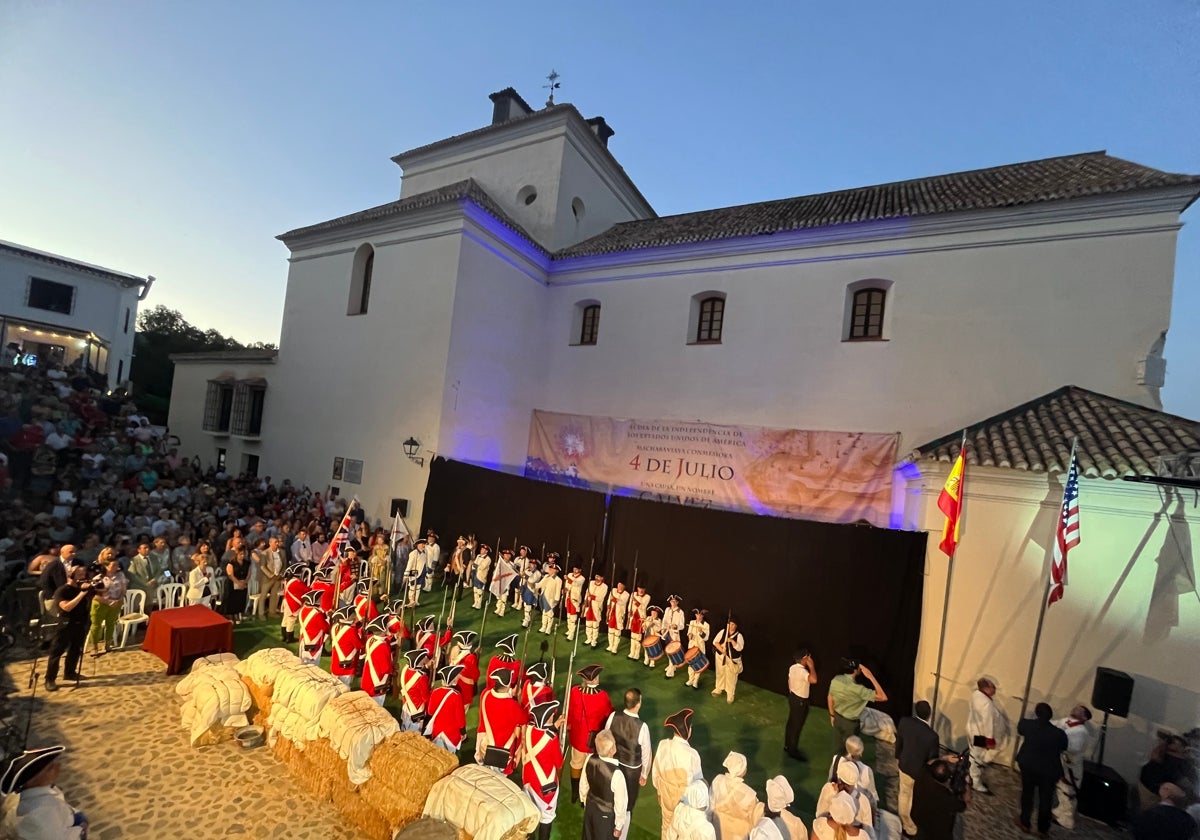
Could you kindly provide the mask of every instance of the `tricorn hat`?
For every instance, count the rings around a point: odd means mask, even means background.
[[[546,555],[546,560],[556,560],[560,558],[560,553],[552,551]]]
[[[437,622],[433,615],[428,615],[421,619],[418,626],[422,631],[433,631]]]
[[[549,729],[553,727],[553,722],[560,705],[557,700],[551,700],[534,706],[529,710],[535,726],[544,729]]]
[[[695,711],[689,708],[685,708],[666,718],[665,723],[666,727],[672,729],[683,738],[686,740],[690,738],[692,730],[690,721]]]
[[[292,563],[287,566],[284,573],[286,578],[298,578],[303,576],[303,571],[307,568],[305,564],[299,563]]]
[[[531,679],[545,683],[548,679],[548,667],[544,661],[540,661],[529,665],[526,669],[526,673]]]
[[[499,668],[491,673],[490,678],[491,682],[498,688],[511,688],[514,681],[514,674],[512,670],[507,668]]]
[[[405,653],[406,658],[409,666],[413,668],[419,669],[424,667],[429,657],[428,651],[424,648],[416,648]]]
[[[465,668],[461,665],[448,665],[441,668],[438,673],[438,677],[444,684],[449,685],[457,683],[460,675]]]
[[[603,666],[596,664],[591,664],[581,669],[577,672],[585,681],[592,682],[598,680],[599,674],[603,670]]]
[[[365,626],[364,630],[373,635],[387,636],[390,632],[386,616],[381,615],[369,621]]]
[[[655,613],[660,616],[663,614],[663,608],[656,605],[652,605],[648,607],[647,613]]]
[[[413,545],[417,546],[424,545],[429,541],[424,537],[418,537]]]
[[[12,759],[0,780],[0,793],[9,794],[20,791],[26,784],[53,763],[66,750],[65,746],[55,745],[33,750],[28,750]]]
[[[318,590],[310,590],[303,595],[301,599],[302,603],[311,607],[320,607],[321,604],[322,592]]]
[[[469,648],[474,648],[478,637],[476,631],[464,630],[456,633],[453,638],[461,646]]]
[[[682,603],[682,599],[678,595],[672,594],[668,596],[668,601],[674,601],[677,605]]]
[[[513,552],[511,549],[505,548],[500,551],[500,555],[505,557],[512,556]]]
[[[355,585],[355,594],[362,595],[369,595],[375,579],[367,577],[369,578],[360,578]]]
[[[332,621],[341,624],[352,624],[357,620],[357,616],[352,606],[344,606],[332,612],[330,616]]]
[[[518,635],[514,633],[499,640],[496,644],[496,648],[503,651],[510,656],[515,656],[515,649],[518,639]]]

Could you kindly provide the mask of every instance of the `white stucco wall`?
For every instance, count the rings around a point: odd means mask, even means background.
[[[1157,391],[1137,384],[1137,364],[1169,323],[1175,235],[1160,216],[1147,216],[917,235],[903,229],[877,241],[822,244],[824,233],[772,236],[756,252],[728,253],[734,246],[698,246],[665,256],[653,253],[574,261],[553,268],[544,352],[550,361],[542,408],[568,412],[748,423],[782,427],[900,432],[903,451],[1070,383],[1147,405],[1156,405]],[[890,280],[886,341],[846,342],[840,340],[847,285],[867,277]],[[721,345],[689,345],[690,298],[707,290],[727,294]],[[587,298],[602,302],[598,343],[594,346],[570,346],[568,329],[576,303]]]
[[[1193,494],[1127,482],[1082,478],[1080,486],[1081,543],[1068,554],[1069,583],[1064,599],[1047,610],[1028,706],[1045,700],[1061,715],[1077,702],[1090,705],[1095,670],[1099,665],[1126,672],[1135,678],[1130,719],[1111,718],[1105,761],[1133,782],[1160,725],[1186,731],[1200,718],[1200,671],[1194,666],[1200,645],[1200,599],[1195,590],[1196,563],[1193,545],[1200,544],[1200,516]],[[964,746],[967,702],[977,677],[986,673],[999,679],[998,699],[1015,722],[1019,714],[1062,495],[1062,477],[968,466],[961,539],[954,563],[938,713],[941,735]],[[932,698],[948,561],[937,547],[944,518],[935,505],[950,464],[920,464],[923,475],[909,480],[909,510],[917,526],[930,531],[921,640],[916,669],[916,697]]]
[[[370,517],[386,517],[391,498],[408,498],[418,514],[428,472],[407,459],[400,444],[412,435],[424,445],[423,457],[436,450],[446,369],[462,222],[440,222],[417,229],[365,232],[362,238],[297,251],[290,264],[279,358],[271,377],[271,396],[264,421],[265,471],[320,489],[335,483],[346,497],[358,495]],[[369,309],[365,315],[346,315],[354,249],[365,241],[375,245],[375,259]],[[334,457],[364,460],[363,481],[360,486],[331,480]]]
[[[651,212],[624,175],[596,145],[591,129],[578,123],[568,112],[499,127],[487,136],[430,151],[397,156],[405,169],[401,185],[401,199],[471,178],[541,245],[552,252],[604,231],[616,223],[649,216]],[[578,222],[570,207],[573,198],[581,198],[586,208],[582,219]],[[530,186],[536,189],[537,199],[526,205],[521,191]]]
[[[245,468],[245,456],[252,454],[260,457],[259,475],[281,480],[287,476],[272,473],[264,467],[262,437],[267,433],[275,399],[278,395],[274,378],[274,364],[266,361],[211,361],[197,362],[180,360],[175,362],[168,420],[169,433],[179,438],[179,454],[190,460],[194,456],[199,457],[203,469],[217,465],[218,449],[226,449],[226,470],[231,474],[240,474]],[[208,382],[214,379],[245,380],[250,379],[266,379],[268,384],[263,406],[263,435],[248,437],[203,430],[203,426]]]
[[[0,315],[29,320],[80,331],[93,333],[110,344],[108,375],[110,386],[116,386],[119,372],[122,380],[129,377],[141,286],[128,287],[114,280],[10,252],[0,249]],[[29,277],[35,277],[75,287],[74,305],[69,315],[26,306]],[[127,308],[129,312],[127,331],[125,327]]]

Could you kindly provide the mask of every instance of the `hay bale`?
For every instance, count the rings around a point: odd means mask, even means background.
[[[252,698],[252,723],[266,727],[272,706],[272,687],[263,686],[252,679],[243,675],[241,678]]]
[[[405,827],[420,817],[430,790],[436,782],[459,766],[457,758],[448,752],[434,746],[415,732],[401,732],[391,736],[376,747],[367,764],[373,775],[359,790],[363,799],[381,813],[394,829]]]
[[[390,736],[376,747],[367,763],[374,776],[387,780],[388,785],[394,788],[411,791],[423,800],[437,780],[449,774],[459,766],[457,756],[437,747],[415,732],[407,731]]]
[[[358,792],[347,787],[340,788],[335,786],[332,792],[332,803],[344,817],[372,840],[392,840],[393,830],[387,820],[375,809],[365,802]]]

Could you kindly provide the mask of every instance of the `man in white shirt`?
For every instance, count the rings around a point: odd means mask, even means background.
[[[431,591],[433,579],[436,570],[440,561],[440,547],[437,541],[437,535],[431,530],[427,532],[426,556],[426,568],[424,578],[424,584],[423,588],[425,592]]]
[[[813,660],[808,650],[803,648],[796,651],[793,662],[788,673],[788,691],[789,713],[785,729],[785,752],[794,759],[803,761],[807,758],[797,745],[808,716],[811,686],[817,682],[818,677]]]
[[[616,747],[616,757],[626,782],[629,816],[635,807],[640,787],[645,785],[649,776],[652,750],[648,726],[640,719],[639,714],[642,703],[642,692],[636,688],[630,688],[624,694],[624,710],[612,712],[605,725],[605,730],[613,735]],[[622,840],[628,835],[629,818],[621,835]]]
[[[291,551],[294,561],[311,567],[314,560],[312,546],[306,529],[302,528],[297,533],[296,538],[291,547]]]
[[[1055,821],[1063,828],[1069,830],[1074,829],[1077,803],[1078,786],[1083,782],[1083,761],[1091,754],[1093,735],[1089,722],[1093,715],[1087,706],[1081,704],[1074,707],[1066,718],[1054,721],[1055,725],[1064,730],[1068,741],[1067,751],[1062,754],[1064,775],[1057,783],[1055,804],[1052,813]]]
[[[613,734],[606,729],[597,733],[595,740],[595,750],[585,765],[580,787],[580,799],[584,806],[583,840],[604,840],[624,836],[629,816],[628,797],[625,777],[615,756],[616,746]]]

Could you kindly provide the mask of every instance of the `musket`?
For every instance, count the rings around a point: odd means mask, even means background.
[[[638,566],[640,551],[635,549],[635,562],[633,576],[633,580],[630,592],[630,596],[627,603],[625,621],[625,626],[629,628],[630,624],[629,619],[632,609],[637,586]]]
[[[562,576],[562,594],[560,598],[560,602],[556,607],[554,613],[554,619],[551,625],[551,633],[553,637],[553,646],[551,654],[551,676],[550,683],[552,687],[556,677],[556,669],[557,661],[556,656],[558,640],[557,629],[560,622],[560,614],[565,615],[566,609],[565,602],[570,593],[565,583],[565,571]],[[567,541],[566,557],[564,561],[564,569],[570,569],[570,534]],[[543,553],[545,544],[543,542]]]
[[[521,656],[519,661],[520,665],[520,676],[517,682],[516,696],[520,698],[520,692],[526,678],[525,667],[529,637],[529,633],[532,626],[532,619],[525,629]]]
[[[440,655],[442,628],[443,628],[442,619],[445,615],[446,593],[444,589],[442,609],[439,613],[438,620],[435,625],[435,642],[432,660],[433,673],[436,673],[438,662]],[[458,588],[461,584],[461,580],[456,584],[451,605],[449,616],[447,617],[446,626],[451,626],[453,622],[457,600]],[[414,645],[415,643],[415,632],[414,634]]]
[[[571,690],[573,679],[573,665],[576,658],[579,640],[581,634],[577,629],[572,650],[569,660],[567,672],[567,679],[564,686],[565,698],[562,718],[563,724],[560,731],[560,740],[566,740],[566,728],[568,719],[571,696]],[[595,558],[593,554],[589,568],[589,581],[594,568]]]

